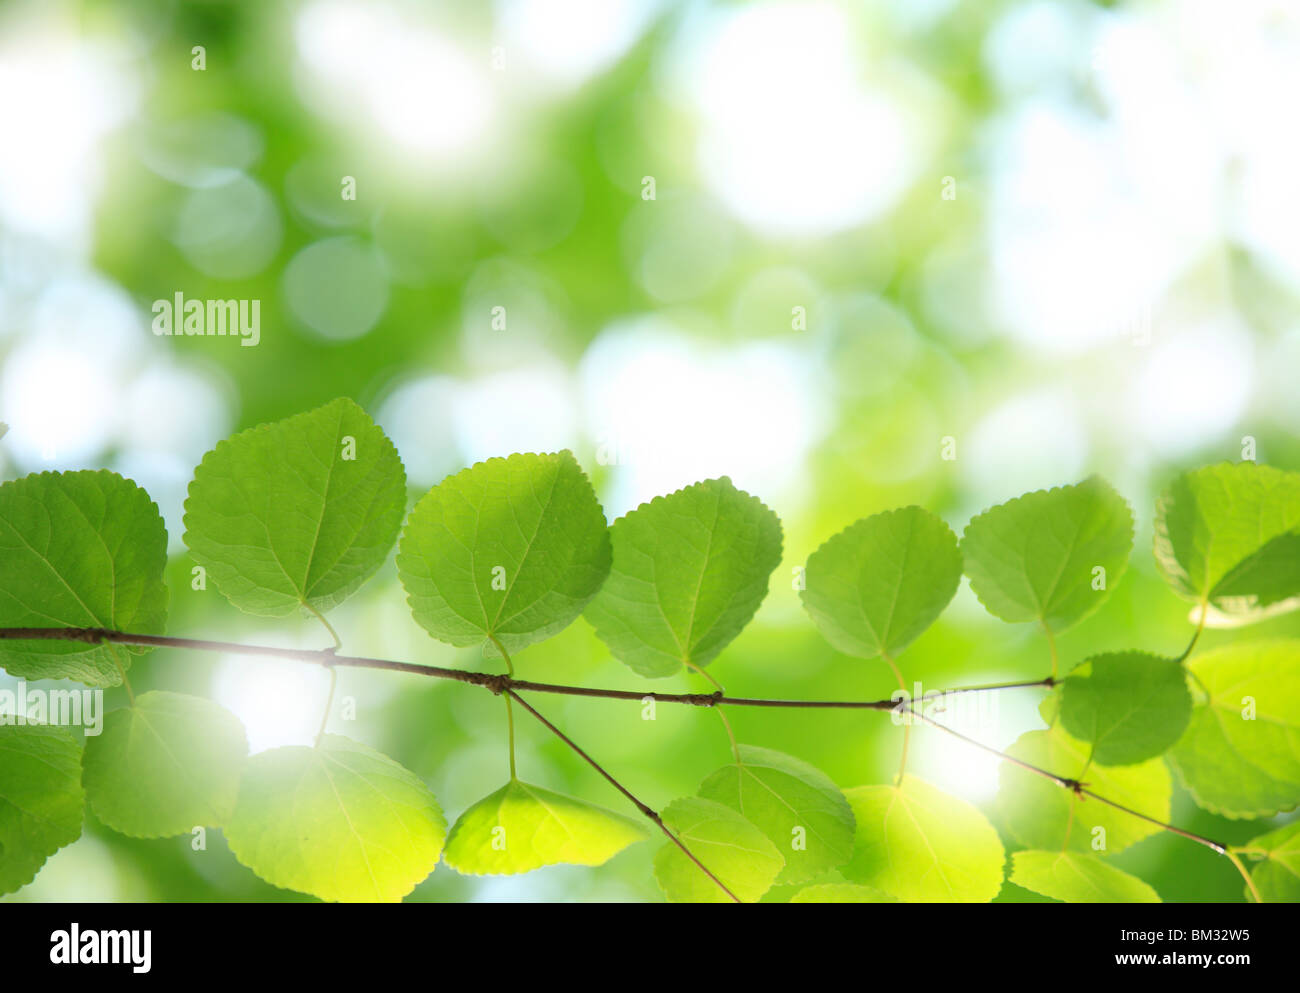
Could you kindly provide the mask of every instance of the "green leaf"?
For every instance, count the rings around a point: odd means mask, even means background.
[[[756,826],[730,808],[710,800],[692,797],[676,800],[661,812],[662,820],[706,867],[743,902],[756,902],[772,885],[785,863],[780,851]],[[724,892],[671,841],[660,849],[654,860],[655,877],[669,902],[731,902]]]
[[[1186,663],[1198,688],[1198,700],[1186,731],[1170,753],[1168,759],[1198,804],[1208,810],[1231,818],[1269,816],[1300,805],[1300,639],[1233,644],[1205,652]]]
[[[1133,517],[1128,503],[1106,482],[1093,475],[1078,484],[1029,493],[992,508],[972,519],[964,532],[961,547],[973,591],[991,614],[1008,622],[1038,621],[1053,632],[1063,631],[1099,607],[1117,585],[1126,568],[1133,541]]]
[[[608,580],[584,614],[614,655],[639,674],[652,678],[673,675],[685,664],[704,666],[721,652],[751,619],[767,593],[770,574],[781,561],[782,529],[777,516],[756,498],[735,488],[727,477],[698,483],[644,504],[615,522],[612,528],[613,564]]]
[[[496,638],[510,654],[567,628],[596,593],[609,570],[610,544],[605,519],[592,487],[568,450],[553,454],[519,454],[484,461],[449,477],[431,490],[416,504],[402,536],[396,563],[414,617],[433,637],[456,646],[478,645]]]
[[[838,883],[830,883],[808,886],[796,892],[789,902],[797,904],[814,903],[898,903],[897,899],[871,887],[854,884]]]
[[[1105,862],[1096,856],[1070,852],[1029,850],[1013,853],[1010,881],[1018,886],[1065,903],[1161,903],[1156,891],[1144,881]]]
[[[1294,822],[1252,840],[1245,846],[1253,857],[1263,855],[1264,860],[1254,867],[1250,876],[1264,903],[1300,903],[1300,820]]]
[[[562,863],[599,866],[631,844],[646,839],[650,834],[643,825],[597,805],[514,780],[466,810],[451,829],[444,857],[447,864],[460,873],[478,875],[503,875],[525,873],[547,865]]]
[[[940,518],[917,506],[877,514],[856,522],[820,546],[808,560],[801,600],[824,637],[839,651],[860,657],[893,656],[905,648],[941,614],[956,592],[963,568],[956,536]]]
[[[0,725],[0,894],[12,892],[32,881],[48,857],[62,847],[76,840],[82,832],[84,800],[81,784],[81,748],[66,728],[31,725]]]
[[[137,697],[134,705],[108,714],[101,735],[86,738],[83,781],[87,799],[98,818],[110,828],[134,837],[155,838],[187,833],[197,826],[218,827],[225,823],[233,812],[248,743],[241,723],[231,712],[208,700],[170,692],[152,691]]]
[[[999,771],[1000,785],[997,801],[1001,819],[1010,835],[1027,848],[1060,851],[1068,838],[1068,851],[1115,853],[1161,830],[1157,826],[1092,799],[1079,799],[1070,791],[1013,764],[1004,762]],[[1100,795],[1162,822],[1169,822],[1172,787],[1169,771],[1161,759],[1153,759],[1136,765],[1112,767],[1089,765],[1084,780],[1088,788]],[[1091,745],[1076,740],[1058,726],[1050,730],[1028,731],[1007,749],[1009,755],[1063,778],[1076,779],[1083,773]],[[1094,843],[1105,846],[1094,850]]]
[[[446,837],[446,821],[432,793],[419,778],[389,758],[364,745],[338,735],[324,735],[318,747],[283,747],[259,753],[248,760],[233,815],[224,830],[230,849],[241,863],[272,885],[307,893],[326,901],[397,902],[435,869]]]
[[[163,582],[167,537],[161,515],[145,491],[127,479],[109,471],[45,472],[0,485],[0,627],[92,627],[161,635],[166,621],[168,594]],[[122,682],[114,655],[126,669],[130,654],[140,654],[147,649],[57,641],[0,641],[0,666],[13,675],[34,679],[71,678],[96,686],[113,686]]]
[[[783,884],[803,882],[846,862],[853,851],[855,824],[853,814],[842,792],[824,773],[802,760],[765,748],[740,745],[741,764],[728,765],[710,775],[701,785],[697,795],[735,809],[768,837],[784,855],[785,865],[776,881]]]
[[[989,902],[1002,888],[1005,851],[995,829],[977,808],[914,777],[905,776],[901,785],[868,785],[846,791],[857,821],[857,838],[853,857],[841,871],[846,878],[891,894],[904,902]]]
[[[1141,652],[1132,651],[1097,655],[1076,667],[1062,683],[1060,717],[1064,728],[1074,737],[1094,744],[1093,761],[1106,766],[1130,765],[1161,755],[1180,738],[1191,716],[1191,696],[1187,688],[1185,672],[1178,661]]]
[[[219,590],[242,611],[262,616],[285,616],[305,607],[322,614],[347,598],[382,565],[395,541],[405,506],[405,472],[394,446],[363,410],[349,399],[339,398],[313,411],[239,433],[208,452],[197,469],[185,505],[185,542],[197,563],[206,569]]]
[[[1294,533],[1300,526],[1300,475],[1248,462],[1235,464],[1224,463],[1187,472],[1177,477],[1156,505],[1154,553],[1160,571],[1179,595],[1198,603],[1208,603],[1227,615],[1246,615],[1300,594],[1300,536]]]

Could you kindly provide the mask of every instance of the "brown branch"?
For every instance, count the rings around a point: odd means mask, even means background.
[[[975,740],[894,699],[867,701],[800,700],[734,697],[719,691],[712,693],[672,693],[580,687],[521,680],[508,675],[482,673],[367,657],[337,655],[335,649],[302,649],[251,645],[224,641],[126,633],[99,628],[0,628],[0,640],[56,640],[173,648],[292,659],[329,668],[336,666],[396,671],[476,685],[513,698],[562,739],[662,828],[710,877],[716,879],[659,820],[657,814],[630,794],[610,775],[558,729],[516,695],[516,690],[584,697],[670,703],[707,707],[723,705],[807,709],[859,709],[881,711],[906,710],[924,723],[1081,796],[1086,796],[1225,855],[1228,846],[1156,819],[1097,794],[1076,779],[1060,776]],[[1041,680],[981,685],[934,692],[918,702],[952,694],[1035,687],[1052,688],[1058,681],[1051,676]]]
[[[55,640],[83,642],[89,644],[111,643],[147,647],[163,647],[241,655],[285,658],[328,667],[365,668],[409,673],[486,687],[496,693],[513,690],[595,698],[641,701],[651,699],[657,702],[712,707],[723,704],[754,707],[810,709],[862,709],[888,711],[900,707],[897,699],[863,701],[841,700],[803,700],[733,697],[718,691],[711,693],[671,693],[649,690],[624,690],[584,687],[523,680],[508,676],[368,657],[339,655],[334,648],[306,649],[253,645],[226,641],[128,633],[99,628],[0,628],[0,640]],[[1055,681],[1049,679],[967,687],[934,692],[933,696],[1032,687],[1051,687]]]

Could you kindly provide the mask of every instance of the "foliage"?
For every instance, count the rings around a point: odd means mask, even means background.
[[[990,901],[1010,883],[1058,900],[1152,901],[1159,895],[1109,857],[1170,824],[1171,764],[1201,806],[1239,819],[1271,816],[1300,804],[1300,642],[1243,639],[1197,654],[1197,635],[1179,656],[1118,649],[1092,654],[1062,679],[1045,678],[1044,729],[1027,732],[1007,751],[995,817],[901,770],[896,781],[843,788],[798,756],[736,743],[733,762],[706,776],[697,793],[654,812],[525,700],[538,687],[513,678],[512,654],[562,631],[583,613],[612,654],[643,678],[703,670],[753,618],[782,555],[782,526],[772,511],[723,476],[656,499],[608,526],[592,486],[570,453],[509,455],[455,473],[419,499],[402,528],[406,480],[394,446],[356,404],[343,401],[224,440],[198,466],[187,503],[185,544],[233,605],[253,615],[324,614],[360,587],[400,541],[396,564],[415,619],[434,639],[486,649],[506,674],[403,667],[503,694],[511,716],[511,780],[448,823],[424,779],[368,745],[322,730],[314,747],[280,747],[250,756],[239,719],[211,701],[168,691],[142,692],[82,746],[68,730],[34,721],[0,726],[0,891],[26,885],[50,854],[79,837],[85,804],[111,829],[149,839],[219,827],[237,859],[270,884],[334,901],[401,900],[441,861],[464,874],[516,874],[559,863],[598,866],[659,830],[666,836],[653,872],[668,901],[761,900],[778,884],[795,884],[792,902]],[[990,613],[1006,621],[1037,621],[1049,638],[1100,607],[1126,570],[1133,536],[1132,509],[1109,485],[1096,478],[1023,496],[975,516],[960,541],[939,517],[913,506],[854,522],[809,556],[801,596],[815,627],[843,653],[891,660],[933,623],[953,597],[963,571]],[[0,660],[11,673],[115,686],[128,680],[126,651],[159,643],[167,611],[164,522],[139,486],[109,471],[40,474],[0,485]],[[1300,477],[1246,463],[1195,470],[1176,478],[1157,509],[1156,561],[1175,592],[1194,601],[1198,623],[1210,607],[1245,618],[1300,598],[1296,550]],[[514,708],[523,707],[636,803],[645,822],[518,779],[514,772]],[[1246,882],[1251,899],[1297,900],[1296,828],[1291,822],[1234,850],[1258,862]],[[654,694],[641,699],[713,708],[814,704],[729,697],[720,687],[715,694]],[[299,653],[305,663],[393,668],[402,664],[343,657],[333,648]],[[905,723],[945,728],[921,701],[904,701]],[[546,692],[619,697],[619,693],[552,684]],[[897,711],[892,701],[856,701],[860,710]]]

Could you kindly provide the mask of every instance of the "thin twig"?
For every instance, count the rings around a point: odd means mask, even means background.
[[[713,882],[734,902],[740,903],[739,898],[707,867],[694,854],[679,837],[666,826],[658,812],[640,800],[562,731],[510,689],[505,689],[504,694],[516,701],[569,747],[589,764],[630,801],[648,818]]]
[[[1164,822],[1100,795],[1088,788],[1081,780],[1061,776],[1026,762],[967,736],[909,707],[905,708],[916,715],[921,721],[973,746],[981,749],[1023,769],[1046,779],[1058,786],[1070,790],[1077,795],[1088,797],[1175,834],[1203,845],[1221,855],[1227,854],[1227,846],[1223,844]]]
[[[374,658],[336,655],[334,649],[299,649],[167,636],[132,634],[98,628],[0,628],[0,640],[57,640],[176,648],[233,654],[287,658],[324,666],[341,666],[403,672],[481,686],[497,694],[508,694],[561,737],[651,818],[689,854],[684,845],[664,827],[655,812],[638,801],[575,744],[516,695],[518,690],[585,697],[642,701],[647,698],[660,702],[709,707],[724,705],[806,709],[856,709],[892,711],[901,706],[897,700],[855,701],[798,700],[734,697],[723,694],[670,693],[579,687],[520,680],[508,675],[483,673]],[[1076,779],[1059,776],[955,731],[912,707],[902,707],[919,720],[988,753],[1083,796],[1088,797],[1226,855],[1228,846],[1156,819],[1093,792]],[[1051,688],[1057,682],[1051,677],[1042,680],[983,685],[940,692],[934,695],[1035,687]]]

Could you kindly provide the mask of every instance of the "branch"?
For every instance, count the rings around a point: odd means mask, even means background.
[[[286,658],[331,668],[337,666],[402,672],[482,686],[498,694],[514,690],[593,698],[616,699],[640,702],[650,698],[657,702],[712,707],[724,704],[755,707],[813,709],[861,709],[889,711],[900,707],[897,699],[862,701],[832,700],[804,700],[734,697],[719,691],[711,693],[668,693],[650,690],[622,690],[573,686],[524,680],[508,676],[368,657],[339,655],[332,649],[304,649],[254,645],[216,640],[125,633],[101,628],[0,628],[0,640],[49,640],[76,641],[94,645],[108,643],[148,647],[164,647],[242,655]],[[1052,687],[1057,682],[1050,677],[1042,680],[980,685],[933,692],[929,697],[1015,688]]]
[[[1228,854],[1227,846],[1223,844],[1164,822],[1100,795],[1089,789],[1079,780],[1059,776],[971,738],[907,706],[907,711],[928,725],[937,728],[962,741],[996,756],[1002,760],[1046,779],[1058,786],[1070,790],[1080,796],[1088,797],[1175,834],[1206,846],[1220,855]]]
[[[510,689],[504,691],[508,697],[512,698],[589,764],[629,800],[648,818],[713,882],[734,902],[740,903],[739,898],[709,869],[694,855],[681,839],[666,826],[658,812],[644,803],[635,796],[568,736]]]
[[[1078,780],[1062,777],[975,740],[894,699],[867,701],[800,700],[734,697],[719,691],[710,694],[602,689],[536,682],[505,675],[476,672],[366,657],[336,655],[334,649],[301,649],[252,645],[224,641],[126,633],[99,628],[0,628],[0,640],[56,640],[175,648],[243,655],[287,658],[331,668],[336,666],[404,672],[484,687],[497,695],[506,694],[521,704],[660,826],[709,877],[726,889],[659,820],[658,814],[633,796],[586,753],[516,694],[516,690],[583,697],[640,701],[650,698],[658,702],[707,707],[724,705],[777,708],[822,709],[905,710],[924,723],[1081,796],[1088,797],[1225,855],[1228,846],[1161,821],[1093,792]],[[1053,676],[1041,680],[979,685],[927,694],[927,698],[965,693],[1032,687],[1052,688],[1058,682]]]

